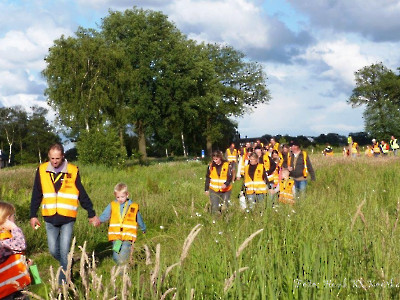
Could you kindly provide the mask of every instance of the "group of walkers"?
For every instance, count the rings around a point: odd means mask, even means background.
[[[237,148],[233,142],[228,149],[224,153],[218,150],[213,152],[212,157],[212,162],[208,165],[205,183],[205,193],[210,197],[210,207],[211,213],[220,213],[231,205],[231,194],[233,183],[236,181],[242,183],[241,195],[238,200],[242,209],[251,209],[258,203],[268,200],[275,206],[277,202],[293,204],[304,193],[309,179],[315,180],[315,173],[308,155],[306,151],[302,151],[298,141],[291,141],[289,144],[281,145],[272,137],[269,144],[265,146],[259,139],[254,143],[247,142],[246,144]]]
[[[92,202],[84,188],[81,182],[78,167],[70,163],[65,159],[63,145],[55,144],[50,147],[48,154],[49,161],[40,165],[36,173],[31,201],[30,214],[30,226],[37,231],[41,226],[37,213],[40,207],[44,221],[47,235],[48,247],[51,254],[60,264],[62,271],[58,279],[60,285],[67,283],[71,270],[68,270],[68,254],[70,250],[79,203],[88,213],[89,222],[94,226],[99,226],[103,223],[109,221],[108,240],[112,242],[113,257],[118,265],[128,263],[131,257],[134,243],[136,239],[138,226],[145,233],[146,227],[140,214],[138,204],[129,199],[128,186],[123,183],[118,183],[114,189],[114,198],[99,217],[95,213]],[[15,224],[15,207],[11,204],[0,200],[0,299],[25,299],[20,291],[31,282],[29,272],[29,263],[25,257],[26,243],[23,233]]]
[[[388,144],[385,140],[377,141],[376,139],[372,139],[371,144],[366,146],[364,153],[365,157],[377,157],[386,156],[392,153],[392,154],[397,157],[400,146],[396,138],[392,135]],[[348,147],[343,147],[343,156],[347,156],[356,157],[361,156],[361,151],[358,143],[350,136],[348,138]],[[333,155],[333,149],[328,143],[326,147],[322,153],[327,156]]]

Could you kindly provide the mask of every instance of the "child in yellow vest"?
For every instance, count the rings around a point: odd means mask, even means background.
[[[22,231],[15,223],[15,209],[13,205],[9,203],[0,201],[0,299],[17,299],[17,297],[23,297],[23,295],[20,291],[26,286],[30,284],[31,280],[28,270],[28,267],[25,256],[23,255],[26,248],[26,242]]]
[[[278,201],[282,203],[287,203],[293,205],[295,202],[295,187],[294,180],[290,177],[289,176],[289,170],[285,168],[281,170],[281,179],[278,184],[274,189],[270,190],[271,195],[278,193]]]
[[[114,191],[115,199],[107,206],[99,218],[101,223],[107,222],[109,219],[108,239],[113,243],[113,259],[118,264],[123,264],[128,262],[131,253],[133,249],[133,245],[137,236],[137,228],[138,224],[144,235],[146,231],[146,226],[139,211],[139,205],[128,198],[129,195],[127,185],[123,183],[119,183],[115,186]]]

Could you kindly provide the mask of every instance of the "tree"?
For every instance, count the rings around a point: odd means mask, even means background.
[[[389,139],[392,134],[398,135],[400,132],[397,125],[400,121],[399,105],[400,101],[399,95],[400,85],[399,77],[381,63],[377,63],[363,68],[355,72],[355,77],[356,85],[348,102],[354,107],[365,105],[364,117],[365,123],[365,128],[368,133],[378,139]]]

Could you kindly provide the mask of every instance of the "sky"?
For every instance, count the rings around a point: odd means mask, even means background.
[[[395,72],[400,65],[400,1],[396,0],[229,0],[150,0],[138,1],[116,0],[0,0],[0,106],[22,105],[28,110],[33,105],[47,106],[44,94],[46,83],[40,74],[46,66],[44,58],[55,40],[63,36],[73,36],[79,26],[86,28],[96,28],[102,18],[108,15],[109,10],[122,11],[133,7],[161,11],[189,38],[201,42],[227,44],[244,53],[247,59],[261,63],[268,79],[266,83],[272,98],[268,104],[263,104],[237,120],[238,130],[242,137],[257,137],[268,134],[317,136],[321,134],[336,133],[343,135],[364,130],[363,107],[353,108],[347,102],[355,85],[354,72],[366,66],[380,62]]]

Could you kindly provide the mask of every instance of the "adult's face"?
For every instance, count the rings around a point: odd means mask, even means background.
[[[51,164],[54,168],[58,168],[62,163],[64,159],[64,156],[63,156],[61,151],[55,149],[51,149],[48,154],[49,160]]]

